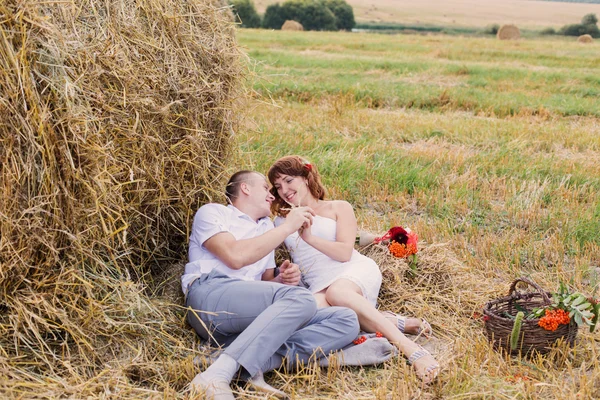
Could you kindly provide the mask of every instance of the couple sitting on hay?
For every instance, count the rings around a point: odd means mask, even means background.
[[[437,377],[439,366],[430,353],[403,334],[432,334],[431,326],[424,320],[400,316],[388,311],[380,312],[375,307],[382,279],[377,263],[354,250],[357,228],[356,219],[351,205],[344,201],[324,201],[324,189],[316,167],[298,156],[289,156],[277,160],[268,173],[271,189],[264,175],[251,171],[240,171],[233,175],[227,184],[226,195],[231,205],[208,204],[201,207],[195,215],[189,248],[189,262],[182,277],[182,288],[186,296],[189,323],[202,338],[225,348],[212,365],[192,380],[193,389],[205,392],[207,398],[234,399],[229,383],[237,373],[253,387],[281,397],[287,396],[265,383],[263,373],[283,366],[292,368],[298,363],[316,362],[327,367],[332,352],[342,365],[361,365],[378,363],[389,358],[399,350],[414,367],[416,373],[426,384]],[[275,277],[275,249],[284,242],[293,260],[283,261]],[[355,340],[360,330],[371,334],[368,339]],[[272,211],[276,216],[274,224],[269,217]],[[301,281],[307,288],[298,286]]]

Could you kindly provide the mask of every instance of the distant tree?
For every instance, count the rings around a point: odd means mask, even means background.
[[[354,16],[353,9],[345,0],[324,0],[324,2],[327,7],[333,13],[336,18],[336,28],[339,30],[345,30],[350,31],[356,24]]]
[[[263,17],[262,26],[267,29],[281,29],[281,27],[287,18],[283,15],[282,11],[282,7],[279,3],[275,3],[268,6]]]
[[[291,0],[285,2],[282,6],[284,9],[288,9],[290,14],[294,14],[297,18],[289,18],[297,21],[301,23],[305,30],[319,30],[332,31],[337,30],[336,22],[336,18],[332,11],[321,1],[317,0]]]
[[[500,29],[500,25],[498,24],[492,24],[487,26],[486,26],[483,31],[484,34],[488,34],[495,35],[497,34],[499,29]]]
[[[598,21],[598,19],[596,15],[592,13],[585,15],[582,19],[581,24],[584,25],[597,25]]]
[[[540,32],[540,34],[545,35],[554,35],[556,34],[556,30],[555,29],[551,27],[549,27],[542,29]]]
[[[600,38],[600,30],[598,26],[597,25],[593,25],[589,24],[591,25],[584,25],[587,27],[587,31],[586,33],[591,35],[594,38]]]
[[[236,22],[240,23],[240,26],[246,28],[257,28],[261,26],[261,21],[260,17],[257,12],[254,3],[250,0],[229,0],[229,4],[233,6],[233,12],[236,18]]]
[[[274,29],[281,29],[281,27],[286,20],[293,20],[302,24],[305,30],[337,30],[336,21],[336,17],[323,1],[319,0],[288,0],[282,4],[276,3],[267,7],[263,20],[263,27]]]
[[[580,36],[586,34],[588,34],[595,38],[600,38],[600,30],[597,25],[598,19],[595,14],[586,14],[582,19],[582,24],[576,24],[566,25],[559,29],[559,33],[563,35],[570,36]]]
[[[600,37],[600,30],[597,25],[587,24],[589,25],[577,24],[572,24],[570,25],[566,25],[559,29],[559,33],[566,36],[580,36],[585,34],[589,34],[593,37],[596,38]]]

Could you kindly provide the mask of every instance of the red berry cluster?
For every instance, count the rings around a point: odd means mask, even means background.
[[[353,343],[356,345],[364,343],[367,339],[364,335],[363,335],[354,340]],[[376,332],[375,334],[377,338],[381,338],[384,337],[382,333],[380,332]]]
[[[356,345],[358,345],[364,343],[367,339],[364,335],[359,337],[352,342]]]
[[[541,318],[538,323],[539,326],[546,330],[553,331],[557,329],[559,325],[563,325],[569,324],[570,320],[569,314],[565,310],[561,309],[552,310],[546,309],[545,312],[545,316]]]
[[[401,258],[407,257],[417,253],[417,248],[415,244],[411,243],[406,245],[399,243],[393,240],[388,246],[390,253],[396,257]]]

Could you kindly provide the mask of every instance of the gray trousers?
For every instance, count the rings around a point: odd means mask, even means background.
[[[214,271],[202,276],[192,283],[188,290],[186,305],[192,309],[187,314],[188,322],[203,339],[216,341],[220,346],[226,347],[224,353],[236,360],[252,377],[260,370],[264,372],[281,367],[285,358],[287,367],[291,368],[298,362],[307,362],[314,353],[319,357],[344,347],[357,337],[359,330],[359,324],[355,312],[347,308],[339,307],[332,307],[317,309],[315,299],[307,289],[270,282],[245,281],[231,278]]]

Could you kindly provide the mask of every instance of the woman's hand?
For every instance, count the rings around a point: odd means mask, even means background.
[[[302,229],[305,226],[310,226],[312,223],[313,217],[316,213],[309,207],[296,207],[291,209],[291,210],[286,217],[284,224],[288,225],[292,228],[292,232]]]
[[[305,223],[298,231],[300,237],[306,242],[310,244],[310,238],[312,238],[311,224]]]

